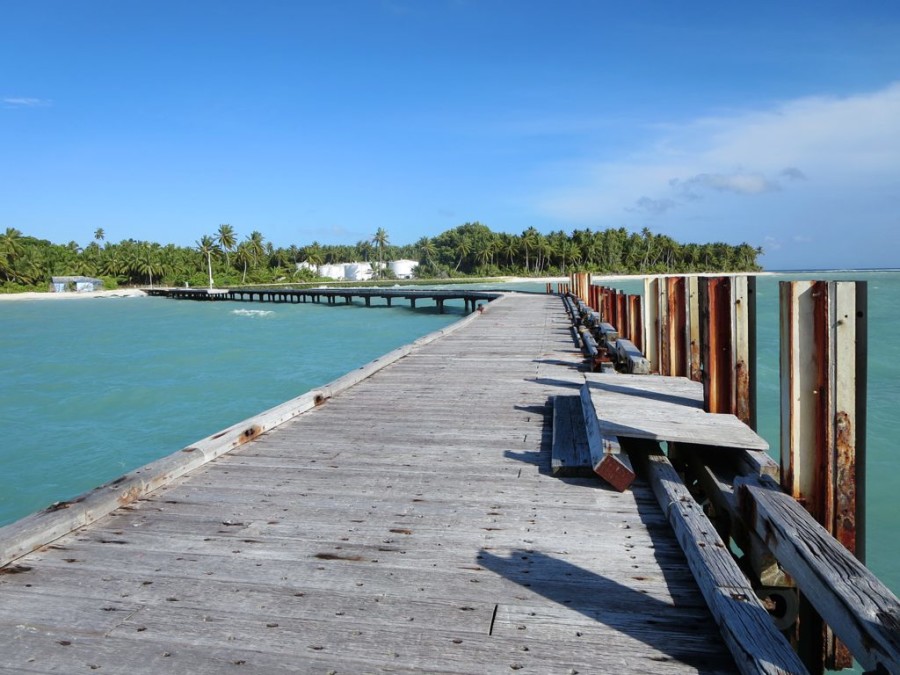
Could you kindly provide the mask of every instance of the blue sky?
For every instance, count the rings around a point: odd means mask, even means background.
[[[645,227],[683,242],[726,241],[764,247],[767,269],[900,266],[900,4],[894,0],[847,2],[635,2],[495,0],[247,0],[107,0],[0,2],[0,225],[54,241],[88,243],[99,226],[113,242],[132,237],[188,245],[227,222],[242,236],[258,229],[276,245],[357,242],[383,226],[398,245],[474,220],[504,232]]]

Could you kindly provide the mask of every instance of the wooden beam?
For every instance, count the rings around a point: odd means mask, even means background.
[[[735,661],[738,670],[743,673],[803,673],[807,671],[784,637],[780,633],[720,537],[667,458],[657,450],[648,451],[638,450],[632,453],[635,460],[643,469],[658,501],[675,533],[703,596]]]
[[[740,487],[739,498],[745,522],[765,541],[788,573],[793,577],[803,594],[866,670],[893,673],[900,672],[900,600],[820,525],[789,495],[776,488],[746,482]]]
[[[599,424],[596,410],[587,383],[581,389],[581,400],[583,416],[590,453],[592,467],[594,472],[617,490],[621,492],[628,488],[634,480],[635,474],[629,457],[622,449],[616,436],[603,433]]]
[[[620,364],[624,364],[626,372],[633,374],[650,374],[650,363],[634,345],[631,341],[619,338],[616,342],[616,352],[617,360]]]
[[[594,474],[580,396],[553,396],[553,416],[551,458],[551,474],[555,476],[590,476]]]

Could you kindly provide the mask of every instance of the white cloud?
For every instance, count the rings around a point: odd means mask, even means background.
[[[28,97],[6,97],[2,99],[5,107],[8,108],[19,108],[46,107],[52,104],[50,100]]]
[[[678,205],[702,209],[707,197],[740,199],[744,209],[752,201],[778,192],[786,196],[801,187],[807,194],[818,194],[823,201],[832,200],[835,189],[895,184],[900,174],[900,81],[875,92],[845,97],[810,97],[785,102],[766,110],[757,110],[700,118],[686,124],[657,126],[651,139],[633,147],[627,156],[554,168],[555,176],[564,176],[564,183],[539,197],[536,206],[543,214],[563,220],[603,224],[622,217],[627,212],[642,212],[662,217]],[[679,216],[688,216],[688,209],[678,209]]]
[[[770,180],[761,174],[755,173],[744,173],[737,172],[730,174],[702,173],[683,180],[675,178],[670,181],[670,185],[686,195],[697,196],[696,190],[704,188],[720,192],[729,192],[737,194],[752,195],[782,189],[776,181]]]

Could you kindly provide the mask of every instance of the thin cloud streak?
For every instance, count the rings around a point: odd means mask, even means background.
[[[6,108],[24,108],[47,107],[53,104],[50,100],[30,97],[6,97],[2,99]]]
[[[793,100],[767,110],[714,118],[702,118],[681,126],[668,126],[646,147],[636,148],[630,157],[580,165],[568,175],[569,183],[539,197],[536,207],[542,214],[563,220],[602,222],[629,212],[642,212],[656,216],[666,215],[677,206],[686,206],[712,193],[751,198],[792,189],[795,184],[814,184],[817,190],[830,190],[829,186],[894,181],[900,172],[900,83],[895,83],[879,91],[842,98],[820,97]],[[814,181],[807,178],[807,171],[815,175]]]

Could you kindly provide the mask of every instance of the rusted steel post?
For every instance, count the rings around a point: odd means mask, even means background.
[[[617,323],[616,326],[623,334],[627,331],[628,319],[628,306],[626,294],[620,290],[615,295]]]
[[[628,339],[643,353],[642,307],[641,296],[636,294],[628,295],[629,305],[628,315],[629,319],[628,326]]]
[[[733,353],[731,323],[731,279],[727,277],[703,277],[699,279],[701,338],[701,356],[705,411],[713,413],[732,413],[733,371]]]
[[[687,372],[687,350],[686,345],[687,317],[685,281],[684,277],[671,276],[663,279],[660,284],[660,320],[661,324],[660,335],[660,374],[674,376],[685,376]]]
[[[867,290],[865,282],[794,281],[780,283],[781,327],[781,448],[782,486],[821,524],[852,553],[864,560],[864,484],[866,336]],[[852,665],[849,653],[827,627],[823,627],[812,609],[805,604],[801,607],[801,650],[818,667],[839,669]]]
[[[662,277],[657,280],[658,326],[657,336],[658,344],[658,371],[660,375],[668,376],[672,374],[670,371],[671,355],[670,351],[671,345],[668,340],[670,316],[669,311],[669,301],[668,297],[669,287],[667,281],[668,277]]]
[[[702,378],[700,351],[700,321],[698,276],[687,277],[688,299],[687,320],[688,324],[689,370],[688,375],[691,380],[701,382]]]
[[[644,281],[643,310],[643,351],[645,358],[649,361],[651,372],[660,372],[659,348],[659,278],[646,277]]]
[[[743,275],[733,277],[733,319],[734,343],[734,392],[733,413],[753,429],[757,429],[756,381],[757,377],[756,370],[756,277]]]

